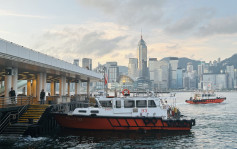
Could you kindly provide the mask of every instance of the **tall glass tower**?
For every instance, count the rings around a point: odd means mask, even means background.
[[[149,79],[149,77],[147,65],[147,48],[146,43],[143,39],[141,34],[141,38],[139,42],[138,43],[137,53],[138,61],[138,67],[139,77],[144,77],[144,79]]]

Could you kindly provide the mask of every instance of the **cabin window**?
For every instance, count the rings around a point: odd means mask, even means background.
[[[99,111],[97,110],[91,110],[91,113],[99,113]]]
[[[121,100],[117,100],[116,103],[116,108],[121,108]]]
[[[135,102],[132,100],[125,100],[124,103],[124,107],[127,108],[134,108],[135,106]]]
[[[137,100],[136,103],[136,107],[140,108],[144,108],[147,107],[147,101],[145,100]]]
[[[156,107],[156,105],[154,101],[155,100],[148,100],[148,107]]]
[[[80,110],[77,112],[82,113],[86,113],[86,110]]]
[[[112,101],[99,101],[102,107],[111,107],[112,109]]]

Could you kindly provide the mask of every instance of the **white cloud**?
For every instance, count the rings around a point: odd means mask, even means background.
[[[78,0],[79,2],[85,6],[86,6],[98,9],[108,16],[109,16],[118,23],[125,25],[125,24],[131,26],[138,25],[139,27],[144,26],[151,26],[158,25],[162,22],[162,18],[164,14],[163,10],[162,10],[165,3],[165,0],[151,0],[147,1],[141,0],[124,0],[120,1],[102,0]]]
[[[121,65],[127,65],[128,59],[125,59],[128,52],[136,52],[136,47],[137,43],[133,43],[134,36],[137,36],[131,31],[129,31],[127,27],[108,22],[99,23],[95,22],[94,23],[90,22],[85,24],[75,25],[64,25],[56,26],[52,28],[44,30],[41,35],[34,36],[35,43],[32,47],[37,50],[41,52],[46,53],[52,56],[71,62],[76,58],[88,57],[93,59],[94,64],[97,64],[98,62],[105,63],[107,59],[107,61],[121,61]]]
[[[199,30],[198,35],[202,36],[217,35],[227,35],[236,34],[237,32],[237,16],[231,16],[233,17],[229,17],[215,18],[211,20],[206,24],[199,28]]]
[[[20,17],[31,18],[44,19],[49,17],[37,15],[25,14],[21,14],[13,11],[1,10],[0,11],[0,16],[5,16]]]

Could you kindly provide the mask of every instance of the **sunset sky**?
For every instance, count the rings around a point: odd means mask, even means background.
[[[0,38],[16,43],[37,51],[71,62],[76,58],[82,59],[84,57],[93,59],[93,68],[95,68],[99,62],[103,64],[108,61],[117,61],[119,65],[128,66],[128,58],[136,57],[137,53],[137,45],[141,35],[141,27],[144,41],[146,41],[148,50],[148,58],[156,58],[160,59],[171,56],[184,57],[190,58],[198,60],[212,61],[220,57],[222,60],[231,56],[237,52],[237,0],[137,0],[0,0]]]

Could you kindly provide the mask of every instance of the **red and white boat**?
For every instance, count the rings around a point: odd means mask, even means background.
[[[196,92],[193,97],[190,97],[190,99],[185,101],[186,103],[193,104],[201,104],[216,103],[222,103],[225,99],[226,101],[226,97],[216,95],[213,91],[209,91],[211,92]]]
[[[189,131],[195,124],[195,119],[182,119],[180,112],[176,107],[170,106],[165,102],[164,103],[165,99],[176,98],[174,97],[155,97],[154,95],[149,97],[132,97],[128,96],[112,98],[101,97],[101,96],[95,98],[96,102],[96,106],[92,107],[84,108],[75,108],[75,110],[71,112],[65,113],[54,113],[56,121],[58,122],[60,126],[68,128],[84,129],[95,130],[145,130],[178,131]]]

